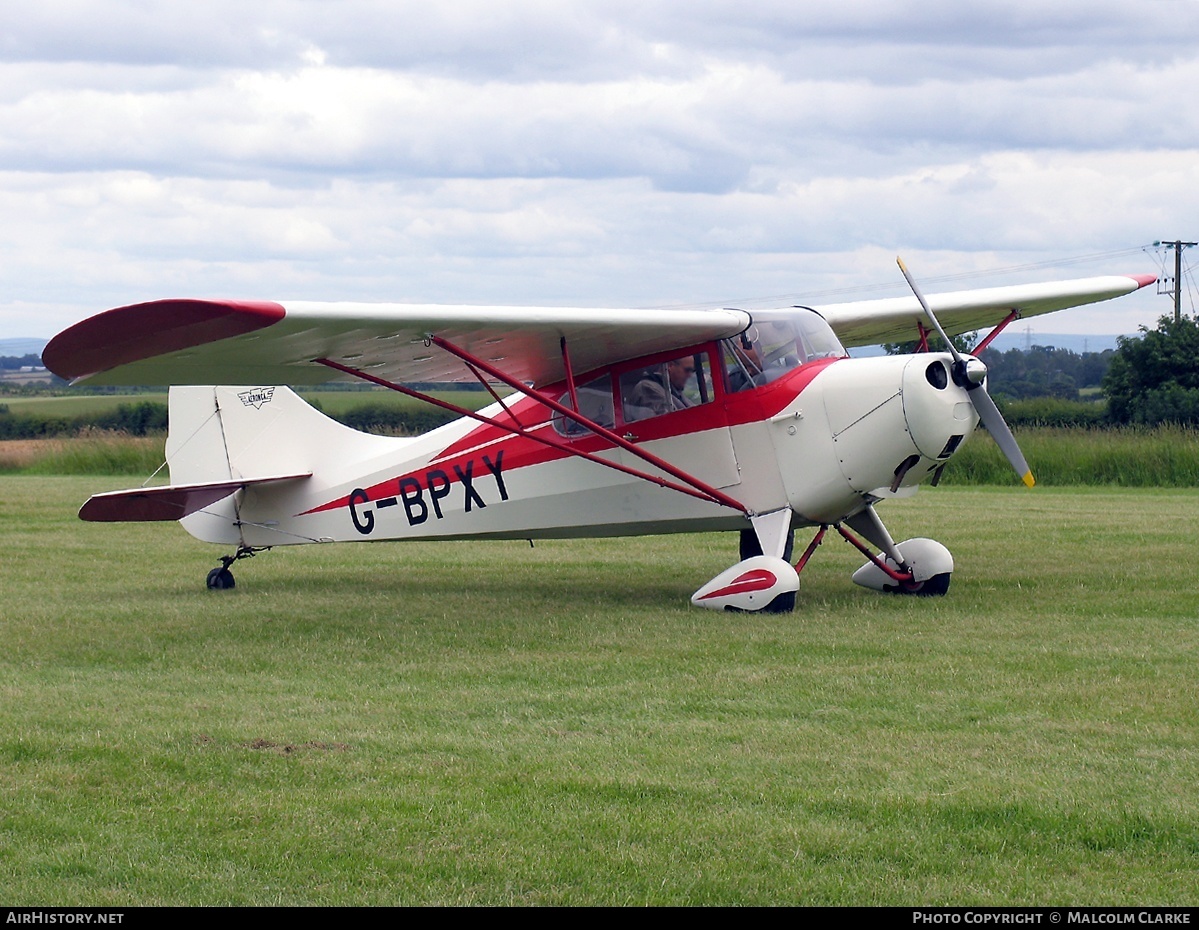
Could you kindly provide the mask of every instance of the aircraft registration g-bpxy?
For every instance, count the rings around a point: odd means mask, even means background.
[[[924,351],[909,355],[849,359],[844,347],[925,338],[995,327],[974,354],[1012,320],[1112,298],[1154,282],[1147,276],[1115,276],[940,294],[926,300],[909,277],[914,297],[772,310],[658,310],[165,300],[114,309],[82,321],[53,338],[42,358],[61,377],[88,384],[171,384],[166,452],[171,484],[95,495],[79,511],[84,521],[177,520],[200,540],[236,547],[208,577],[209,588],[231,588],[233,561],[272,546],[307,543],[423,539],[596,537],[702,531],[740,531],[742,560],[698,589],[691,602],[716,609],[792,610],[801,570],[831,526],[867,556],[853,581],[879,591],[944,595],[954,566],[950,552],[930,538],[894,542],[876,512],[876,504],[935,480],[981,420],[1027,485],[1033,482],[1028,466],[985,388],[986,367],[973,355]],[[284,385],[314,384],[356,378],[454,410],[461,419],[413,439],[359,433],[322,415]],[[496,403],[475,413],[406,385],[481,381]],[[792,563],[794,531],[816,527],[811,545]]]

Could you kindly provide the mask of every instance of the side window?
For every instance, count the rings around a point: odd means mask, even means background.
[[[619,377],[623,421],[633,422],[701,405],[713,399],[711,375],[706,354],[696,353],[629,370]]]
[[[606,374],[576,388],[579,404],[579,413],[606,429],[615,426],[614,408],[610,377]],[[558,434],[570,438],[581,436],[590,432],[587,428],[573,419],[555,412],[552,419],[553,427]],[[558,402],[567,408],[574,409],[569,391],[556,398]]]
[[[726,376],[727,390],[731,393],[747,390],[765,383],[763,372],[763,364],[760,349],[745,336],[724,340],[722,344],[722,355]]]

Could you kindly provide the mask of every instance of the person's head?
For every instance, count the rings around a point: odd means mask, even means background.
[[[694,358],[688,357],[671,360],[667,366],[668,377],[672,386],[676,390],[681,391],[695,371]]]

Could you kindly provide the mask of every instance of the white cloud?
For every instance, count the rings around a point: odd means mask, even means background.
[[[0,10],[0,336],[42,334],[107,305],[172,294],[640,305],[814,292],[894,278],[890,256],[898,249],[919,256],[929,277],[1126,249],[1157,238],[1195,238],[1199,116],[1176,99],[1199,75],[1199,5],[1187,3],[852,3],[829,7],[790,2],[558,2],[419,4],[365,0],[184,3],[49,1]],[[1040,279],[1109,269],[1037,268]]]

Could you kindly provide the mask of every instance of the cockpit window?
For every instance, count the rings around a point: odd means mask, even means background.
[[[600,426],[611,429],[615,423],[613,401],[610,377],[606,374],[578,387],[576,393],[579,400],[579,409],[581,414]],[[560,413],[555,413],[552,419],[554,429],[561,435],[568,437],[581,436],[592,432],[579,422]],[[569,409],[574,409],[570,394],[566,392],[557,398],[558,402]]]
[[[803,348],[804,362],[825,358],[846,358],[847,352],[826,320],[814,311],[804,308],[792,308],[791,317],[797,333],[797,343],[802,343]]]
[[[617,378],[621,418],[626,423],[647,419],[711,403],[715,398],[712,379],[712,366],[707,350],[659,360],[650,364],[636,363],[620,373]],[[611,375],[605,374],[577,387],[580,414],[596,424],[610,430],[615,424],[615,409]],[[554,430],[561,436],[575,438],[593,434],[592,430],[576,420],[556,411],[551,420]],[[573,409],[571,395],[567,390],[555,398],[564,408]]]
[[[845,356],[846,352],[828,323],[815,312],[806,308],[793,308],[786,310],[758,311],[753,312],[753,324],[740,336],[725,340],[722,345],[724,363],[730,391],[735,392],[770,383],[796,367],[816,359]]]
[[[649,366],[634,368],[622,374],[619,381],[622,404],[622,419],[627,423],[706,404],[714,398],[706,353],[694,353],[660,362]]]

